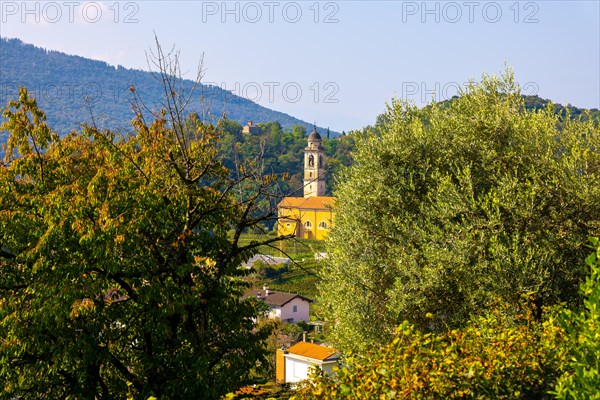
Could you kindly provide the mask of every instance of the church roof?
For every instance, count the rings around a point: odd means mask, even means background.
[[[334,197],[324,196],[314,196],[306,198],[300,197],[284,197],[277,207],[289,208],[310,209],[314,209],[327,210],[334,205]]]
[[[314,140],[322,140],[322,139],[319,133],[315,130],[309,135],[308,139],[309,141]]]

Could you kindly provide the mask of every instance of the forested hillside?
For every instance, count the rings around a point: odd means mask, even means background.
[[[545,109],[548,105],[552,103],[553,112],[562,119],[569,115],[570,119],[573,120],[580,119],[585,122],[589,119],[600,121],[600,110],[595,108],[591,109],[578,108],[569,104],[565,105],[555,103],[548,99],[544,99],[536,95],[522,95],[523,99],[523,106],[525,110],[529,111]],[[442,106],[446,107],[459,98],[456,96],[451,99],[440,102]],[[380,115],[379,120],[384,117]]]
[[[156,105],[163,97],[161,82],[148,72],[112,66],[106,63],[36,47],[16,39],[0,38],[0,105],[5,106],[8,100],[17,99],[19,86],[26,86],[30,94],[37,99],[39,107],[47,113],[49,125],[61,135],[78,128],[82,121],[92,121],[91,110],[99,127],[111,129],[130,129],[129,124],[133,117],[130,105],[132,94],[130,89],[134,87],[137,94],[149,105]],[[218,117],[225,113],[229,119],[244,124],[247,120],[262,121],[278,121],[282,127],[289,128],[293,125],[297,124],[309,129],[312,125],[287,114],[269,109],[215,86],[200,85],[195,93],[194,110],[203,115],[209,114]],[[182,91],[189,91],[193,85],[192,81],[186,80],[182,82]],[[0,132],[0,143],[6,142],[6,133]],[[201,95],[203,99],[203,109],[199,107]]]
[[[591,118],[592,119],[598,121],[600,120],[600,110],[596,109],[582,109],[569,105],[553,104],[554,113],[559,115],[561,117],[565,117],[568,113],[571,117],[573,119],[581,117],[582,120],[585,121]],[[550,102],[550,100],[540,98],[539,96],[524,96],[525,108],[528,110],[536,110],[545,108]]]
[[[260,135],[248,135],[242,133],[242,126],[235,121],[225,120],[223,124],[224,136],[219,144],[220,152],[229,170],[235,172],[237,168],[236,163],[255,158],[260,153],[263,165],[264,172],[268,174],[287,175],[287,179],[279,183],[282,195],[302,196],[303,178],[303,165],[304,149],[307,144],[307,131],[302,125],[295,125],[290,129],[284,129],[279,122],[271,122],[260,124],[262,132]],[[327,190],[329,195],[335,185],[335,178],[342,167],[346,167],[352,164],[352,152],[354,148],[354,135],[348,135],[344,134],[334,138],[322,131],[318,133],[323,137],[323,145],[326,150]]]

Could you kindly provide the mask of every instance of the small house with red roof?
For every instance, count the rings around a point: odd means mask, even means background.
[[[284,322],[295,323],[302,321],[309,322],[310,304],[313,301],[301,295],[270,290],[266,285],[261,289],[254,289],[246,292],[242,298],[255,297],[263,301],[268,305],[270,310],[268,316],[272,318],[278,318]]]
[[[325,373],[331,374],[334,367],[338,365],[339,361],[339,354],[336,349],[312,343],[302,341],[290,347],[286,350],[278,350],[276,358],[276,380],[280,383],[296,383],[308,379],[311,373],[315,368],[319,368]]]

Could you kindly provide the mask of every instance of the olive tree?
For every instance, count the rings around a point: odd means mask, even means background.
[[[556,116],[550,108],[527,112],[512,72],[508,71],[501,77],[483,76],[481,83],[471,83],[452,101],[420,108],[395,99],[374,126],[356,134],[357,150],[353,155],[354,164],[340,176],[336,193],[336,221],[328,242],[329,258],[322,272],[321,303],[334,326],[333,335],[341,349],[361,349],[389,338],[395,326],[405,319],[423,329],[437,330],[461,325],[499,299],[510,303],[522,296],[529,296],[537,308],[562,302],[572,305],[578,301],[578,287],[585,273],[579,261],[585,257],[587,237],[600,233],[600,133],[597,121],[582,122]]]

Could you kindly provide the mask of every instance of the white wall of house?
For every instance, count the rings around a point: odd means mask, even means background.
[[[321,369],[327,374],[331,374],[334,366],[338,365],[337,361],[323,363],[317,360],[310,361],[303,357],[295,358],[294,355],[285,355],[285,382],[292,383],[296,383],[308,379],[313,369],[317,367]]]
[[[294,383],[299,382],[308,378],[311,372],[311,369],[315,364],[306,361],[294,359],[290,357],[286,357],[285,363],[285,382]]]
[[[324,372],[328,374],[332,374],[333,372],[333,368],[338,365],[338,362],[336,361],[334,362],[323,363],[320,367],[323,371]]]
[[[279,318],[283,321],[287,321],[291,322],[296,323],[301,320],[309,323],[310,317],[309,319],[310,304],[308,301],[298,298],[296,298],[291,301],[285,304],[280,310]]]

